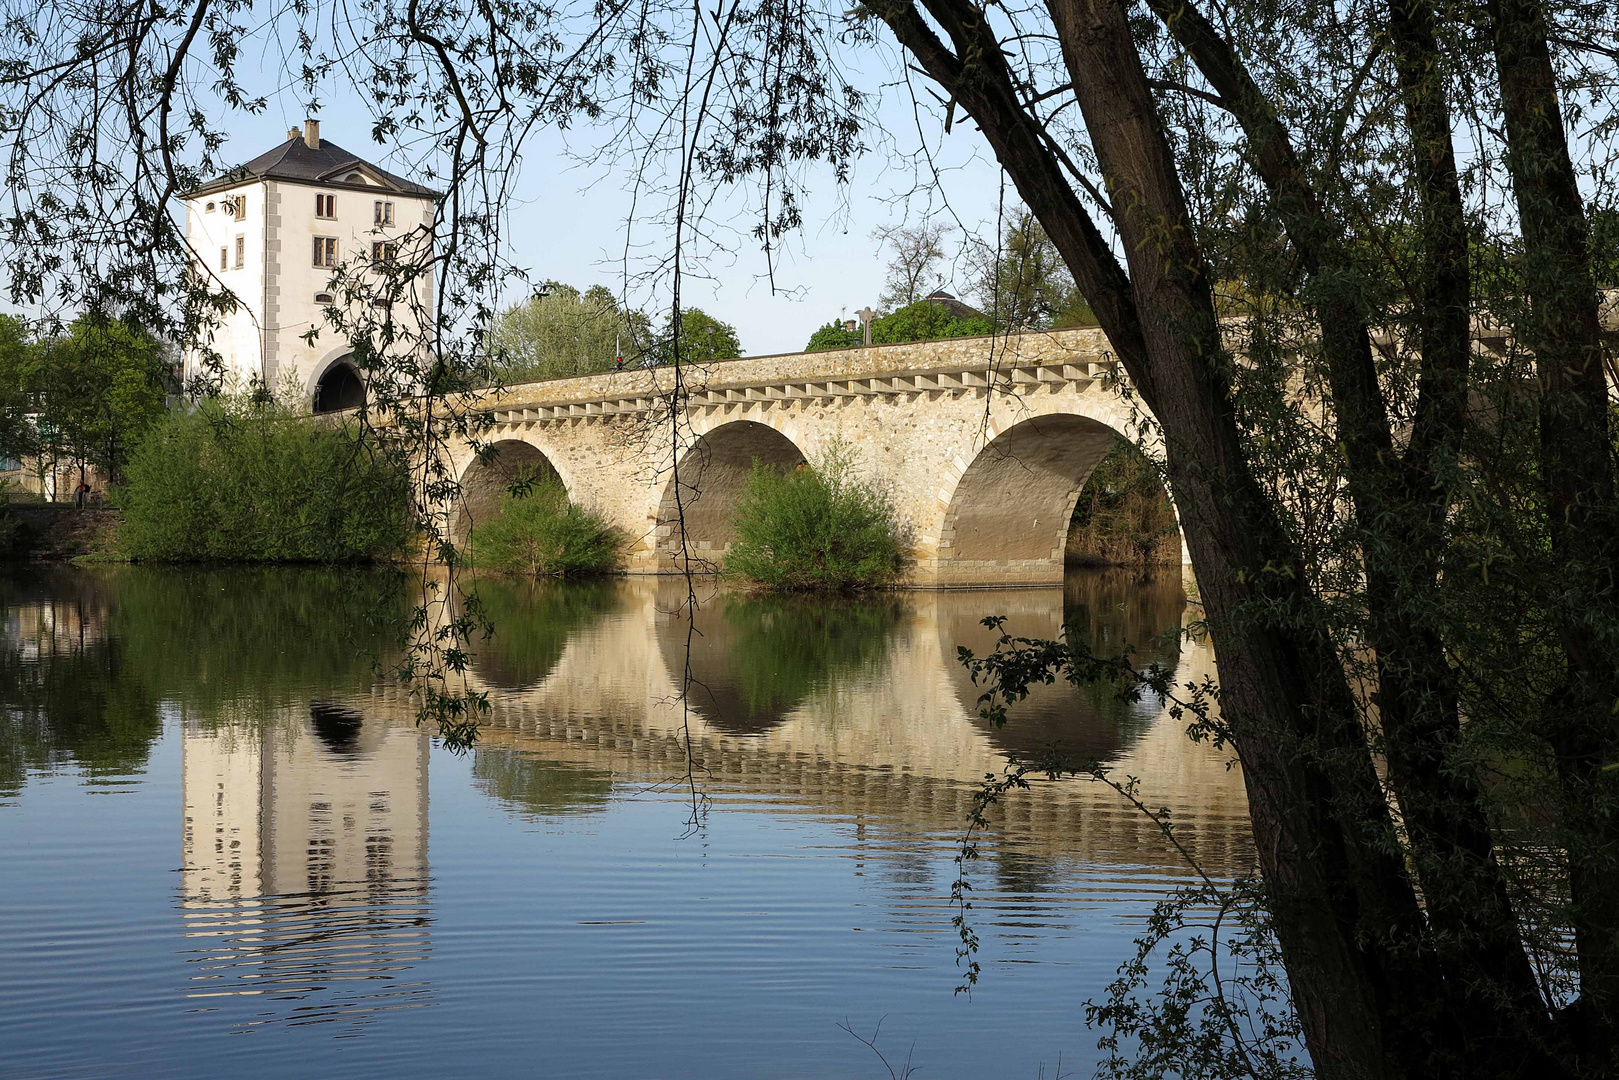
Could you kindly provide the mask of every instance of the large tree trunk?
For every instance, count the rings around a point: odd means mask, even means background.
[[[1567,677],[1544,711],[1545,730],[1554,747],[1562,787],[1581,998],[1570,1025],[1592,1065],[1610,1070],[1619,1051],[1619,768],[1619,643],[1611,637],[1619,623],[1619,509],[1616,505],[1613,448],[1597,293],[1590,270],[1587,223],[1565,135],[1542,12],[1536,0],[1492,0],[1489,4],[1508,145],[1507,157],[1524,243],[1522,266],[1531,312],[1521,336],[1539,371],[1541,459],[1552,545],[1568,586],[1580,589],[1553,612],[1566,662]]]
[[[1422,919],[1341,666],[1310,605],[1297,553],[1247,465],[1230,395],[1229,368],[1202,260],[1189,236],[1185,203],[1122,9],[1117,3],[1059,0],[1051,8],[1130,262],[1128,288],[1060,171],[1056,156],[1021,107],[994,40],[976,9],[958,0],[928,0],[928,9],[956,46],[947,50],[908,3],[881,11],[900,41],[978,122],[1021,193],[1070,264],[1138,389],[1164,430],[1171,480],[1211,624],[1220,642],[1222,706],[1243,760],[1255,836],[1294,993],[1320,1076],[1362,1078],[1422,1073],[1434,1032],[1446,1030],[1445,989],[1422,942]]]
[[[1457,685],[1435,621],[1453,468],[1463,428],[1471,347],[1467,239],[1447,106],[1429,4],[1398,1],[1388,12],[1413,144],[1413,160],[1423,217],[1418,345],[1421,353],[1420,396],[1411,437],[1403,455],[1394,446],[1387,403],[1377,380],[1363,298],[1372,291],[1366,272],[1348,255],[1341,228],[1324,215],[1278,115],[1223,37],[1195,7],[1181,0],[1149,0],[1153,8],[1244,128],[1249,160],[1270,191],[1309,279],[1305,295],[1321,326],[1337,431],[1346,451],[1348,484],[1362,538],[1369,618],[1366,637],[1376,656],[1380,712],[1393,784],[1410,834],[1415,866],[1441,955],[1461,977],[1448,980],[1451,1011],[1464,1031],[1472,1072],[1508,1075],[1553,1070],[1551,1031],[1498,863],[1477,779],[1455,761],[1460,732]]]

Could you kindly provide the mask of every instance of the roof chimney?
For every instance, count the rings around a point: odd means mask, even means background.
[[[290,140],[296,140],[301,139],[302,135],[301,131],[298,128],[294,127],[288,130],[287,137]]]
[[[305,119],[303,139],[307,147],[312,150],[319,150],[321,143],[319,129],[319,121],[315,119]]]

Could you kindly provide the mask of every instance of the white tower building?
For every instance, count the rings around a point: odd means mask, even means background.
[[[241,305],[218,326],[210,344],[223,360],[226,376],[241,389],[257,379],[275,392],[294,385],[319,412],[356,406],[364,392],[344,341],[336,340],[323,309],[342,300],[330,289],[335,267],[391,257],[433,223],[440,193],[379,168],[320,136],[318,121],[308,120],[302,132],[292,129],[285,143],[187,194],[187,239],[203,270],[235,293]],[[431,312],[434,300],[431,274],[416,281],[412,307]],[[194,374],[198,360],[188,356],[187,375]]]

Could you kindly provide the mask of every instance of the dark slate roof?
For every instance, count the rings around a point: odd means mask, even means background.
[[[976,318],[988,318],[983,312],[961,301],[948,292],[941,289],[935,291],[924,298],[928,302],[945,307],[956,319],[965,320]]]
[[[277,179],[376,191],[375,186],[344,183],[343,176],[359,167],[398,193],[431,198],[441,198],[441,193],[394,174],[390,173],[325,139],[320,140],[319,149],[310,149],[301,136],[293,138],[242,166],[203,185],[192,192],[193,196],[231,187],[250,179]]]

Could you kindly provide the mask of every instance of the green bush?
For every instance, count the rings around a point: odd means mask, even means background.
[[[562,485],[553,479],[540,482],[520,483],[502,497],[500,515],[474,525],[469,538],[470,561],[478,568],[531,576],[570,576],[609,573],[617,568],[623,543],[619,533],[599,514],[571,503]]]
[[[872,325],[873,344],[894,344],[972,336],[988,335],[994,332],[994,323],[985,315],[963,317],[946,304],[924,299],[877,318]]]
[[[861,329],[847,329],[842,321],[834,320],[815,330],[803,351],[809,352],[855,348],[864,345],[864,335]]]
[[[740,501],[735,522],[738,538],[724,558],[724,572],[756,587],[776,591],[836,590],[853,591],[892,583],[904,570],[901,536],[890,501],[868,482],[856,478],[854,454],[842,445],[834,445],[818,461],[785,473],[757,462]]]
[[[125,518],[120,534],[130,557],[152,561],[315,562],[365,562],[387,560],[405,554],[414,534],[408,473],[400,457],[350,423],[317,422],[278,406],[226,400],[208,403],[193,412],[171,414],[139,445],[127,468],[127,484],[115,494]]]

